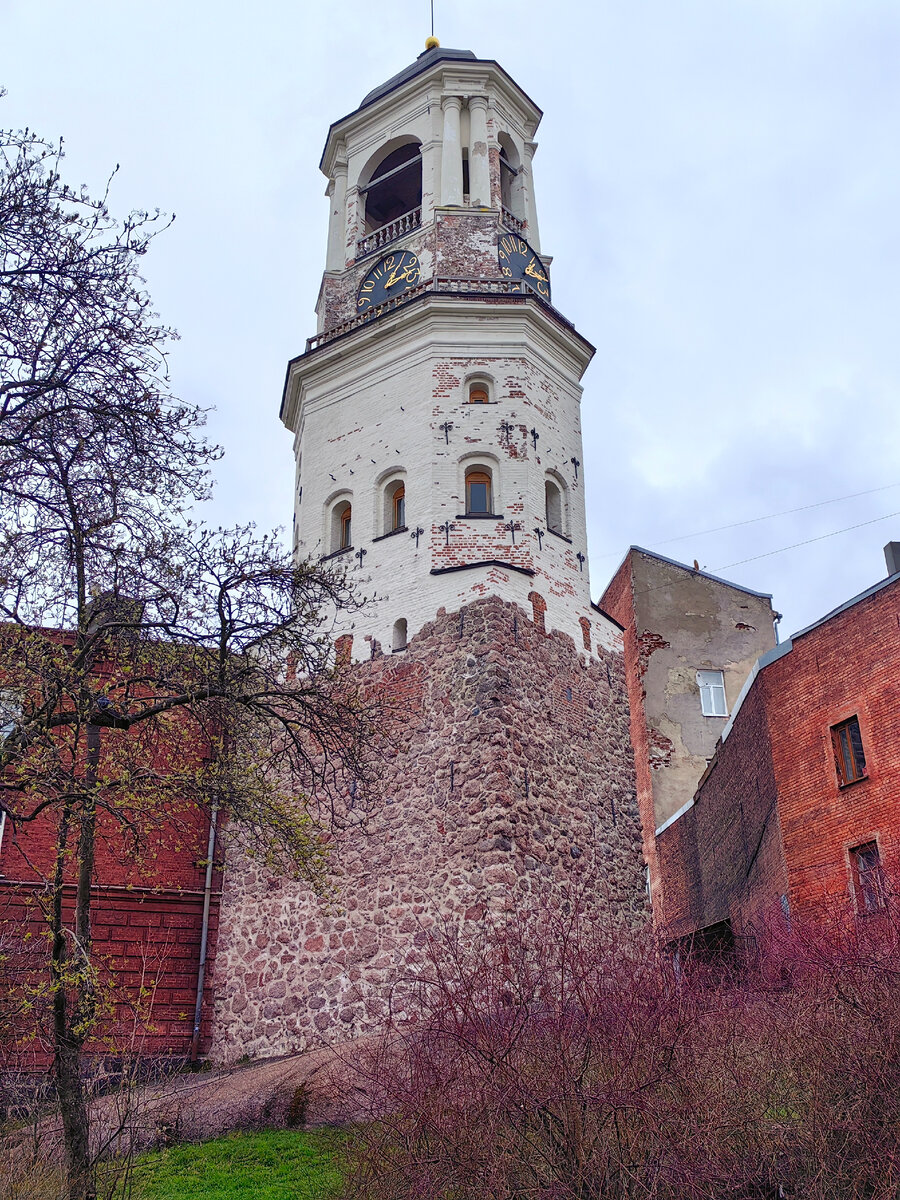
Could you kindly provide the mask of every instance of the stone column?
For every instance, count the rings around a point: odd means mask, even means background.
[[[462,103],[461,96],[445,96],[441,102],[444,114],[443,133],[441,179],[441,204],[445,206],[462,206],[462,152],[460,132],[460,114]]]
[[[537,148],[537,143],[530,141],[525,141],[525,156],[522,168],[525,173],[524,187],[525,195],[525,217],[527,224],[526,236],[529,243],[536,252],[540,253],[540,239],[534,190],[532,162],[534,154]]]
[[[335,163],[333,178],[329,181],[328,193],[331,201],[330,208],[329,228],[326,263],[326,270],[333,271],[343,270],[345,265],[346,229],[346,201],[348,166],[346,158],[338,158]]]
[[[491,207],[490,169],[488,151],[487,112],[488,104],[486,96],[471,96],[468,101],[470,120],[469,153],[469,172],[470,202],[474,207]]]

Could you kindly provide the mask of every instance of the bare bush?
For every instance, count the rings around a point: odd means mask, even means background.
[[[354,1080],[369,1098],[367,1119],[358,1130],[349,1194],[360,1200],[527,1200],[616,1200],[745,1200],[793,1196],[819,1200],[896,1197],[900,1183],[900,995],[895,937],[885,928],[878,939],[800,930],[767,937],[753,969],[725,969],[723,964],[689,963],[676,970],[670,957],[647,944],[589,923],[575,911],[502,925],[485,923],[473,939],[449,928],[430,939],[427,966],[417,982],[419,1018],[369,1046]]]

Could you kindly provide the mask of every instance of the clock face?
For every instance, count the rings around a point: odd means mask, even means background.
[[[504,234],[499,239],[498,254],[501,273],[506,278],[519,281],[531,287],[545,300],[550,301],[550,284],[548,271],[537,255],[524,239],[513,234]]]
[[[410,251],[399,251],[387,256],[368,272],[360,286],[357,299],[357,312],[362,313],[400,295],[420,282],[420,269],[418,257]]]

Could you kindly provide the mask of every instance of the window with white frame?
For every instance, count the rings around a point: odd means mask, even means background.
[[[697,675],[697,681],[700,692],[701,702],[701,711],[704,716],[717,717],[724,717],[728,715],[725,695],[724,674],[722,670],[698,670]]]

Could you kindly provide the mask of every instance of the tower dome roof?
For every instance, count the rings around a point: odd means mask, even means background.
[[[432,66],[436,62],[443,60],[458,60],[478,61],[473,51],[448,48],[438,46],[421,53],[416,60],[384,83],[371,90],[363,99],[359,107],[363,108],[391,92],[401,85]]]

